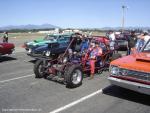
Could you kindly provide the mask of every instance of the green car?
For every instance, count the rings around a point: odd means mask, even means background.
[[[40,39],[28,42],[25,42],[23,47],[30,53],[30,51],[31,51],[36,48],[39,47],[44,46],[50,43],[54,43],[57,42],[58,38],[62,36],[67,36],[65,35],[69,36],[73,34],[51,34],[46,36],[42,39]]]
[[[59,38],[59,34],[53,34],[51,35],[47,35],[42,39],[38,39],[33,41],[27,42],[24,43],[24,48],[27,50],[38,47],[42,45],[45,45],[46,43],[50,43],[56,40],[57,38],[58,36]]]

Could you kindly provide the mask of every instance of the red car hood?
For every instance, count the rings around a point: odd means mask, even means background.
[[[121,67],[121,68],[125,68],[131,70],[135,70],[139,71],[150,72],[150,55],[149,57],[150,53],[139,53],[137,54],[135,56],[135,54],[123,57],[118,59],[111,62],[111,65],[115,65]]]

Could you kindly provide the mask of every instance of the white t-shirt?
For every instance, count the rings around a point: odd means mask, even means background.
[[[115,34],[113,33],[109,35],[109,39],[112,41],[115,41],[116,37],[115,39]]]

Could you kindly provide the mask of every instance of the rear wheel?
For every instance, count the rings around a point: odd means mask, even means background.
[[[34,66],[35,79],[36,78],[41,78],[45,77],[46,73],[45,72],[46,68],[44,66],[44,61],[42,60],[37,60]]]
[[[81,85],[82,84],[83,76],[82,69],[80,65],[71,65],[73,66],[69,67],[65,73],[65,80],[68,87],[76,87]]]

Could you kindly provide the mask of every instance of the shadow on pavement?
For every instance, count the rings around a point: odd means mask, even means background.
[[[3,62],[16,60],[18,59],[8,56],[4,56],[0,57],[0,62]]]
[[[67,88],[69,89],[73,89],[79,87],[81,84],[82,86],[82,83],[79,85],[75,87],[68,86],[64,81],[64,78],[63,80],[59,80],[59,78],[56,78],[57,76],[53,78],[50,78],[50,76],[44,79],[60,84],[63,85]]]
[[[30,60],[29,62],[35,64],[37,60],[35,58],[34,60]]]
[[[116,86],[110,85],[112,86],[107,87],[104,89],[103,90],[103,94],[104,94],[115,97],[123,99],[130,101],[131,101],[142,104],[146,105],[150,105],[150,96],[148,95],[138,93],[130,90],[126,89]]]

